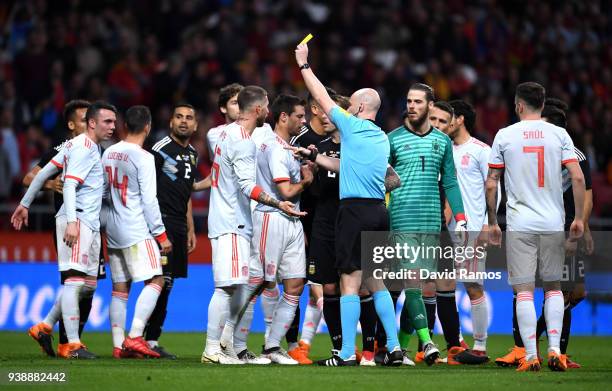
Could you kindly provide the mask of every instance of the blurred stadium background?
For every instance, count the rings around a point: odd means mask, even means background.
[[[136,103],[150,106],[154,115],[154,134],[150,143],[165,136],[173,103],[190,101],[198,110],[199,129],[191,142],[200,154],[199,173],[204,178],[210,170],[205,133],[223,120],[216,106],[218,88],[232,82],[262,85],[273,96],[283,91],[305,96],[305,89],[293,58],[293,47],[308,31],[313,33],[311,64],[323,81],[344,95],[365,86],[377,88],[384,103],[377,122],[388,131],[400,125],[407,87],[418,80],[434,86],[438,100],[460,98],[470,101],[477,110],[476,134],[490,144],[497,130],[514,121],[513,89],[520,81],[533,80],[545,85],[548,96],[560,98],[569,103],[568,129],[578,147],[586,153],[592,168],[594,203],[591,230],[612,231],[612,78],[611,3],[606,1],[552,1],[374,0],[370,1],[172,0],[48,0],[0,1],[0,225],[0,329],[22,329],[39,320],[50,307],[58,285],[50,232],[53,216],[50,196],[42,194],[32,209],[28,233],[15,233],[9,226],[9,217],[23,192],[21,179],[50,146],[66,138],[61,114],[64,103],[74,98],[109,100],[122,111]],[[212,281],[210,274],[210,249],[206,238],[207,192],[193,195],[195,222],[200,235],[198,249],[191,257],[190,279],[176,282],[167,323],[167,330],[203,330]],[[574,328],[579,334],[612,335],[609,274],[598,274],[604,285],[576,310]],[[504,280],[490,290],[494,296],[491,333],[511,332],[509,290]],[[107,309],[110,298],[110,282],[100,283],[89,328],[108,329]],[[461,295],[462,315],[469,315],[469,302]],[[125,133],[119,121],[116,140]],[[469,334],[469,319],[464,318],[464,331]],[[255,330],[263,326],[259,315]]]

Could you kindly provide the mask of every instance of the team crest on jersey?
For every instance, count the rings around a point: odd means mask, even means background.
[[[274,264],[268,264],[266,267],[266,274],[269,276],[275,275],[276,269]]]
[[[249,270],[248,266],[243,266],[242,269],[242,276],[244,277],[249,275]]]
[[[466,154],[462,156],[461,162],[461,166],[463,167],[467,167],[469,165],[470,159],[470,155],[468,154]]]
[[[82,257],[81,262],[83,265],[87,265],[88,261],[88,256],[87,254],[83,254]]]
[[[439,144],[437,140],[433,140],[432,143],[432,149],[434,152],[438,152],[440,148]]]
[[[195,166],[196,164],[196,159],[194,155],[190,155],[191,164]]]
[[[410,145],[409,144],[405,144],[402,148],[402,149],[407,150],[411,149],[410,148]]]

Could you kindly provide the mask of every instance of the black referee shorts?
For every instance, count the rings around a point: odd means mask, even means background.
[[[333,238],[329,239],[324,239],[313,235],[309,248],[309,252],[307,262],[307,279],[315,283],[324,284],[339,283],[339,274],[336,265],[335,242]]]
[[[162,267],[164,276],[167,276],[173,278],[186,278],[188,269],[187,231],[186,217],[178,218],[165,215],[162,215],[162,219],[165,227],[168,238],[172,244],[172,252],[166,255],[166,259],[162,258]]]
[[[347,274],[362,269],[361,262],[361,235],[362,231],[389,231],[389,216],[385,205],[384,200],[374,199],[366,199],[350,198],[341,200],[338,212],[335,231],[336,241],[335,249],[336,253],[336,268],[338,272]]]

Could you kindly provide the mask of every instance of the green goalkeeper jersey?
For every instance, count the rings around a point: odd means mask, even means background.
[[[392,231],[413,232],[439,232],[441,228],[441,206],[439,184],[440,180],[454,215],[463,214],[464,210],[457,179],[453,156],[452,143],[449,137],[439,130],[433,127],[426,133],[422,135],[416,134],[403,125],[388,134],[390,145],[390,157],[389,162],[401,178],[401,186],[390,193],[389,210],[391,227]]]

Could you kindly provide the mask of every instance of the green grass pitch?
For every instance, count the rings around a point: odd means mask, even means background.
[[[68,383],[44,385],[45,389],[112,390],[118,389],[137,390],[142,389],[175,391],[189,389],[222,390],[347,390],[372,389],[407,390],[487,390],[494,389],[517,390],[599,390],[608,389],[612,378],[612,338],[572,337],[569,347],[574,359],[582,364],[583,368],[562,373],[552,373],[546,366],[540,373],[517,373],[511,368],[499,368],[493,363],[476,367],[442,365],[390,368],[385,367],[367,368],[325,368],[313,366],[286,367],[276,366],[228,366],[206,365],[199,363],[205,334],[191,333],[164,333],[161,344],[180,356],[178,361],[155,360],[115,360],[111,358],[111,333],[85,333],[83,339],[91,350],[102,357],[96,361],[70,361],[46,358],[32,339],[24,332],[1,332],[0,337],[0,373],[5,378],[0,381],[0,388],[5,388],[7,371],[34,372],[66,372]],[[511,336],[490,336],[489,341],[489,353],[492,359],[506,352],[512,342]],[[315,339],[311,356],[315,359],[329,356],[329,337],[320,333]],[[262,343],[263,335],[255,334],[250,337],[249,345],[253,350]],[[28,384],[18,388],[37,389],[39,385]],[[442,345],[442,338],[436,335],[435,340]]]

